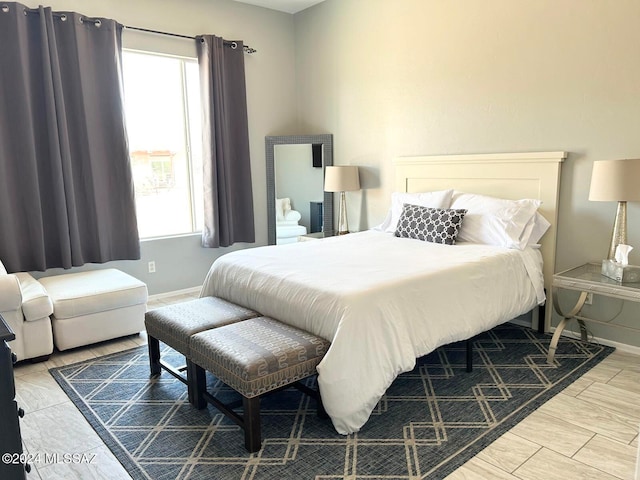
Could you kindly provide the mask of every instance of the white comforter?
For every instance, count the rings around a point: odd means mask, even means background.
[[[216,295],[313,333],[333,342],[318,369],[318,382],[325,407],[338,433],[345,434],[358,431],[366,422],[378,401],[399,373],[413,370],[417,358],[443,345],[469,338],[530,310],[544,300],[540,253],[532,248],[522,251],[482,245],[464,244],[449,246],[398,238],[383,232],[368,231],[349,235],[287,245],[253,248],[227,254],[214,261],[203,286],[201,296]]]

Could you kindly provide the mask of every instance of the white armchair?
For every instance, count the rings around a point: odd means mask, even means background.
[[[22,273],[8,274],[2,263],[0,261],[0,314],[16,335],[16,339],[10,343],[10,347],[19,360],[49,356],[53,350],[53,340],[50,316],[53,312],[53,304],[43,286],[28,273]]]
[[[298,223],[301,218],[300,212],[292,209],[290,199],[288,198],[276,199],[276,243],[278,245],[297,242],[300,235],[305,235],[307,231],[306,227],[298,224]]]

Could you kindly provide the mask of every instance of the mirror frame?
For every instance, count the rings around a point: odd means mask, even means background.
[[[275,192],[275,145],[300,144],[322,144],[323,160],[323,173],[325,166],[333,166],[333,159],[332,155],[333,149],[332,138],[332,134],[319,134],[315,135],[265,136],[266,160],[267,194],[268,228],[268,245],[276,245]],[[323,231],[333,231],[333,194],[330,192],[324,192],[323,203]]]

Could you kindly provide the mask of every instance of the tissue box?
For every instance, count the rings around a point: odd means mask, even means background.
[[[640,283],[640,266],[627,265],[623,265],[612,260],[603,260],[602,265],[601,274],[607,277],[622,283]]]

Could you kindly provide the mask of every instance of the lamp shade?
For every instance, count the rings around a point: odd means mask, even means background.
[[[325,170],[325,181],[324,190],[328,192],[338,192],[359,190],[360,188],[359,175],[357,166],[327,166]]]
[[[596,201],[640,201],[640,159],[626,159],[624,160],[616,160],[594,161],[593,166],[589,197],[589,200]]]

